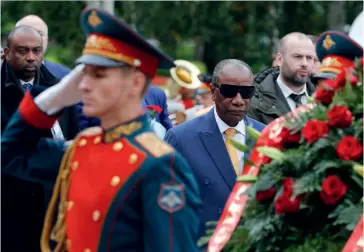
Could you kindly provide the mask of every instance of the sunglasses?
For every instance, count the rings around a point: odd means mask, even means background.
[[[222,84],[219,86],[216,87],[220,90],[220,93],[226,98],[234,98],[239,92],[243,99],[251,99],[254,95],[255,91],[255,87],[253,86],[242,86],[226,84]]]

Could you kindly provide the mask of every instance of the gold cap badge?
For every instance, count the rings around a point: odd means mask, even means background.
[[[327,35],[324,40],[323,43],[323,47],[327,50],[329,50],[334,44],[335,46],[335,42],[331,39],[330,35]]]
[[[102,23],[102,21],[98,16],[96,12],[96,11],[93,10],[89,16],[88,18],[88,22],[91,26],[96,27]]]

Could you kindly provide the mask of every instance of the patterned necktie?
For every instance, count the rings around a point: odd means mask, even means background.
[[[224,133],[226,136],[226,143],[225,141],[226,147],[228,152],[232,163],[235,171],[238,176],[240,175],[240,165],[238,157],[238,150],[233,146],[231,142],[231,138],[233,138],[237,132],[236,129],[232,128],[228,128]]]
[[[23,85],[23,89],[25,93],[26,92],[32,88],[32,84],[28,83],[24,83]]]
[[[300,94],[296,94],[292,93],[289,97],[295,102],[296,108],[301,105],[302,105],[301,97],[305,95],[304,93]]]

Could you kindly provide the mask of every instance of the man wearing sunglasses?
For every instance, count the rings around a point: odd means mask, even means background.
[[[206,114],[179,125],[169,130],[166,135],[165,140],[173,146],[186,159],[193,171],[199,185],[203,206],[201,217],[199,232],[199,237],[205,235],[206,228],[205,223],[209,221],[217,221],[221,214],[226,201],[235,183],[237,175],[241,175],[243,171],[244,159],[249,157],[249,153],[239,152],[233,148],[229,139],[232,138],[242,144],[246,144],[251,141],[246,133],[246,127],[251,126],[260,132],[264,127],[264,125],[246,116],[249,107],[250,101],[254,94],[253,77],[252,71],[248,65],[242,61],[233,59],[222,60],[215,68],[212,76],[211,89],[215,106]]]

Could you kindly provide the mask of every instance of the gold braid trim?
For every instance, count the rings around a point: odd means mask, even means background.
[[[49,204],[45,218],[41,238],[41,252],[51,252],[49,245],[49,240],[51,239],[57,242],[57,245],[54,252],[66,251],[66,232],[65,213],[67,205],[66,204],[69,187],[70,171],[70,163],[74,153],[75,149],[75,145],[73,143],[66,151],[63,157],[52,195],[51,200]],[[56,205],[58,201],[60,195],[60,199],[58,207],[58,214],[57,221],[51,232],[50,231],[52,227],[53,219]]]

